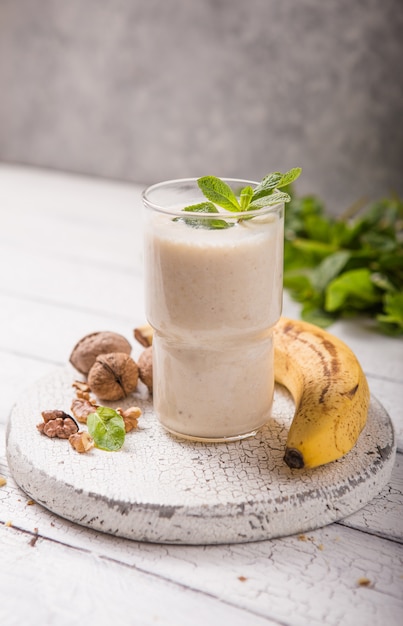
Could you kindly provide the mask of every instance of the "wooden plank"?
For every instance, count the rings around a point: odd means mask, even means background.
[[[60,306],[45,302],[39,302],[3,295],[1,299],[0,312],[0,349],[5,353],[11,353],[61,363],[66,363],[74,346],[79,339],[88,333],[100,330],[111,330],[122,334],[131,342],[133,337],[133,330],[136,325],[145,322],[143,317],[136,309],[132,312],[123,307],[121,316],[113,315],[97,307],[96,299],[92,310],[83,310],[78,307],[68,309],[68,305]]]
[[[200,593],[198,589],[192,589],[189,585],[170,581],[168,577],[139,570],[136,566],[123,564],[83,550],[73,550],[59,543],[38,538],[35,532],[31,535],[0,525],[0,544],[2,548],[2,557],[0,571],[0,586],[1,592],[0,619],[3,626],[22,624],[55,624],[65,626],[80,623],[103,625],[113,623],[122,626],[150,624],[188,626],[190,617],[193,626],[217,625],[229,623],[234,626],[278,626],[278,622],[259,615],[256,610],[237,607],[235,599],[223,600],[212,593]]]
[[[70,260],[73,265],[98,263],[102,266],[106,266],[106,259],[109,266],[126,270],[132,268],[141,258],[142,242],[141,207],[131,208],[130,214],[117,204],[114,210],[108,209],[108,215],[102,218],[102,207],[99,208],[99,214],[91,219],[91,212],[84,207],[81,220],[56,212],[57,202],[53,213],[44,212],[37,199],[33,197],[28,205],[25,197],[16,208],[10,207],[3,221],[0,236],[2,247],[7,245],[14,248],[21,257],[41,255],[45,258],[52,259],[58,258]],[[71,204],[76,202],[73,196]],[[135,196],[138,204],[139,199]]]
[[[14,212],[20,210],[25,210],[28,219],[34,214],[34,224],[37,211],[37,217],[48,220],[57,219],[78,224],[93,223],[94,225],[109,222],[112,214],[119,227],[122,218],[125,222],[133,213],[133,209],[137,210],[141,208],[141,192],[144,187],[143,184],[126,183],[87,176],[81,176],[39,168],[9,165],[2,163],[0,169],[0,195],[2,210],[12,224]],[[20,222],[20,228],[24,230],[24,224]]]
[[[115,249],[109,245],[109,253],[104,253],[104,262],[97,261],[91,264],[86,260],[76,263],[64,255],[52,255],[38,251],[33,252],[28,261],[25,255],[21,255],[20,251],[11,245],[2,245],[0,249],[0,265],[3,267],[12,266],[12,272],[2,272],[0,279],[0,296],[2,300],[10,297],[23,298],[29,301],[64,306],[67,315],[70,309],[91,312],[102,312],[120,319],[129,319],[132,314],[133,318],[136,311],[144,317],[144,283],[141,271],[135,268],[140,265],[132,259],[132,267],[123,269],[109,264],[108,254],[113,258],[119,256],[119,248],[117,243]]]

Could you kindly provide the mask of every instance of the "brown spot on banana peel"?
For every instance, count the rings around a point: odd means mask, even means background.
[[[352,389],[348,391],[343,394],[351,399],[354,397],[358,390],[359,386],[358,382]]]
[[[322,388],[318,402],[322,404],[324,402],[330,386],[330,379],[338,374],[340,370],[340,363],[336,347],[333,342],[327,339],[320,332],[314,332],[315,326],[310,325],[309,331],[306,323],[286,321],[281,330],[282,333],[292,339],[292,342],[297,342],[308,348],[319,361],[322,368],[322,379],[326,381]],[[325,352],[330,356],[330,362],[326,361],[321,347],[323,347]],[[313,337],[319,341],[320,347],[311,341]],[[303,337],[307,332],[310,332],[310,338]],[[301,324],[301,329],[295,324]]]

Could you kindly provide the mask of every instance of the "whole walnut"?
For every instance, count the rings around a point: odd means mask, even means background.
[[[147,387],[151,394],[153,390],[153,371],[152,350],[152,346],[145,349],[140,355],[137,362],[139,370],[139,376],[141,380]]]
[[[86,375],[94,364],[98,355],[116,352],[130,354],[132,349],[130,343],[121,335],[117,333],[108,331],[102,331],[89,334],[83,337],[75,346],[70,356],[70,363],[81,373]]]
[[[137,364],[128,354],[120,352],[98,355],[95,361],[89,372],[87,380],[92,392],[101,399],[110,401],[119,400],[127,396],[136,389],[139,377]]]

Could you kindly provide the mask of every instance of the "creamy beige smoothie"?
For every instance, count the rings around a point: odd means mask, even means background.
[[[214,440],[240,438],[256,432],[270,417],[274,385],[272,329],[281,314],[283,252],[283,209],[278,205],[252,219],[238,221],[231,215],[234,226],[220,230],[195,228],[162,212],[152,212],[147,218],[145,240],[146,300],[148,321],[154,329],[153,356],[154,378],[154,406],[161,423],[170,431],[187,437]]]

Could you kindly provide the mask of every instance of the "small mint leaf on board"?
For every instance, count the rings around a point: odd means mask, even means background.
[[[197,180],[199,187],[208,200],[230,211],[236,212],[242,210],[234,193],[227,183],[216,177],[212,176],[206,176],[200,178]]]
[[[88,431],[94,440],[95,446],[101,449],[109,451],[115,451],[120,449],[123,445],[125,438],[125,426],[123,418],[113,409],[108,407],[100,406],[95,412],[90,414],[87,419],[87,425]]]

